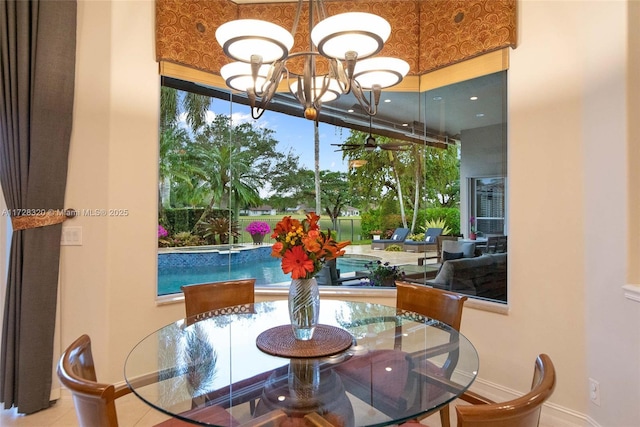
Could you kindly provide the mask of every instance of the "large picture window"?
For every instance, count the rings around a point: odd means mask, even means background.
[[[442,228],[441,232],[463,240],[468,232],[468,217],[477,216],[479,233],[507,235],[505,194],[506,172],[506,70],[443,86],[395,92],[390,90],[383,92],[378,114],[371,117],[358,110],[357,101],[346,96],[322,106],[318,123],[303,118],[300,104],[285,93],[279,93],[259,120],[251,119],[246,99],[228,89],[164,76],[163,81],[159,177],[158,296],[178,293],[183,285],[240,278],[255,278],[259,287],[286,286],[291,279],[282,273],[277,259],[270,258],[271,230],[284,215],[299,216],[311,211],[320,213],[322,229],[331,229],[339,240],[351,240],[351,250],[325,278],[318,278],[321,285],[358,287],[369,284],[368,264],[378,260],[398,266],[406,279],[433,286],[440,270],[442,251],[435,242],[424,241],[428,228]],[[397,229],[409,229],[406,239],[381,248],[375,241],[391,237]],[[258,225],[269,231],[256,238],[249,230]],[[506,267],[503,296],[494,301],[506,303]]]

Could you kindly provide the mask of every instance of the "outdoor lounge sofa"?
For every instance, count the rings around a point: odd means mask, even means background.
[[[486,254],[471,258],[463,258],[444,261],[439,272],[433,280],[427,280],[425,284],[436,288],[489,299],[503,301],[507,301],[507,253],[498,253],[494,254]]]
[[[436,228],[432,227],[427,229],[423,240],[416,241],[408,239],[403,242],[403,247],[404,251],[409,252],[414,252],[437,251],[437,236],[441,235],[442,231],[442,228]]]
[[[386,239],[374,240],[371,245],[371,249],[376,250],[384,250],[389,246],[395,244],[401,246],[406,239],[410,232],[409,228],[397,228],[390,239]]]

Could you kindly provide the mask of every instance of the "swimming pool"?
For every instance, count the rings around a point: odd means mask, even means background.
[[[198,251],[194,248],[158,254],[158,295],[163,295],[179,293],[181,285],[247,278],[256,278],[256,286],[267,286],[283,284],[288,284],[291,280],[290,276],[282,273],[280,260],[270,256],[270,247],[263,246],[256,248],[249,248],[237,251],[220,251],[210,250]],[[352,272],[366,270],[364,265],[377,257],[357,256],[346,255],[337,259],[337,267],[342,275]]]

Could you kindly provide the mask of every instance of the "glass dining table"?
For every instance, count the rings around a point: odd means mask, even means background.
[[[125,379],[135,395],[152,407],[176,419],[207,426],[355,426],[380,426],[397,424],[438,410],[462,394],[476,378],[479,364],[478,354],[468,339],[448,325],[415,313],[380,304],[322,299],[318,329],[311,341],[300,343],[271,334],[274,330],[287,333],[289,323],[287,301],[262,302],[234,308],[202,320],[190,318],[178,320],[146,336],[132,349],[125,362]],[[304,350],[295,349],[298,344],[304,344]]]

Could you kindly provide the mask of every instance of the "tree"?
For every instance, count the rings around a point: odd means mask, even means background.
[[[425,161],[426,179],[425,183],[427,198],[434,207],[455,207],[459,206],[460,190],[460,168],[459,147],[456,145],[450,145],[446,149],[442,149],[433,147],[427,147],[425,153]]]
[[[189,127],[194,132],[205,124],[207,112],[211,103],[211,98],[205,95],[195,94],[197,93],[179,91],[173,88],[162,86],[161,91],[160,126],[161,132],[165,129],[177,126],[182,112],[185,114],[185,120]]]
[[[321,171],[320,175],[321,183],[321,198],[325,211],[331,220],[334,229],[337,229],[337,220],[341,213],[343,208],[350,202],[350,197],[349,184],[347,180],[347,174],[342,172]]]
[[[363,149],[346,151],[342,157],[351,160],[359,160],[367,162],[362,166],[350,169],[349,176],[349,184],[365,199],[369,201],[369,208],[379,206],[385,199],[396,198],[397,210],[401,214],[402,222],[406,227],[406,220],[402,187],[406,171],[415,160],[405,152],[399,151],[395,152],[379,149],[368,151]],[[362,144],[369,134],[352,130],[345,143],[350,144]],[[376,136],[376,142],[381,143],[387,143],[395,141],[386,137]]]

